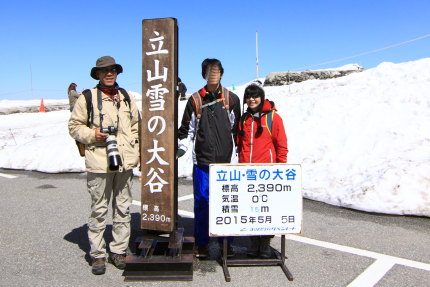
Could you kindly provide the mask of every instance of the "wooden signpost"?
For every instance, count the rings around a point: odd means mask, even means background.
[[[177,162],[176,158],[177,144],[177,128],[178,108],[176,90],[178,75],[178,27],[176,18],[144,19],[142,25],[142,112],[141,131],[142,135],[141,146],[141,227],[145,234],[137,242],[139,254],[126,257],[127,266],[124,275],[126,281],[171,280],[192,280],[192,268],[194,239],[190,237],[183,237],[183,228],[178,228],[178,213]],[[167,233],[169,236],[159,236],[158,233]]]
[[[176,138],[177,128],[177,100],[175,96],[177,77],[177,24],[175,19],[168,18],[164,19],[143,20],[142,89],[142,119],[141,130],[143,137],[141,145],[141,170],[142,174],[141,197],[141,228],[145,229],[172,232],[176,224],[177,208],[175,199],[177,188],[177,170],[175,166],[175,156],[177,148]]]

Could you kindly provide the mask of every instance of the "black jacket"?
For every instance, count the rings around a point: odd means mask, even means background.
[[[241,113],[240,108],[240,101],[237,95],[229,91],[229,107],[227,112],[224,106],[224,102],[220,101],[213,105],[202,107],[201,116],[197,127],[196,105],[192,97],[189,98],[184,111],[181,126],[178,131],[178,135],[180,142],[178,147],[187,150],[190,141],[194,143],[193,158],[195,164],[204,165],[208,165],[212,163],[230,163],[231,158],[233,151],[233,142],[236,137],[237,128]],[[215,92],[211,93],[206,91],[206,86],[197,93],[201,96],[203,106],[223,97],[221,85]]]

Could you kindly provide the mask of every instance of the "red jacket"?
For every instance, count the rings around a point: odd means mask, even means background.
[[[266,126],[266,120],[267,114],[276,109],[269,100],[265,100],[262,109],[261,113],[252,114],[248,111],[244,114],[238,126],[237,141],[240,163],[286,163],[288,150],[287,145],[287,139],[282,119],[276,112],[273,114],[272,131],[272,136]],[[258,135],[257,130],[259,126],[262,126],[262,133]]]

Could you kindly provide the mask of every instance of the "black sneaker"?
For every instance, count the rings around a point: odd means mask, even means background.
[[[235,252],[232,246],[230,245],[228,245],[227,248],[227,257],[233,257],[235,256]]]
[[[247,254],[248,257],[255,258],[259,256],[259,251],[258,249],[254,249],[250,248],[251,249],[248,249],[246,254]]]
[[[109,253],[109,262],[111,263],[117,268],[122,270],[125,269],[126,265],[125,261],[126,255],[127,254],[121,254]]]
[[[271,237],[269,236],[261,236],[260,239],[260,258],[265,259],[269,259],[273,257],[272,249],[270,246]]]
[[[100,275],[104,274],[106,270],[106,266],[105,263],[106,259],[104,258],[93,258],[92,261],[92,273],[95,275]]]
[[[248,248],[247,252],[247,256],[254,258],[259,256],[260,236],[251,236],[250,239],[251,243],[250,248]]]
[[[201,259],[206,259],[208,257],[209,253],[208,246],[206,245],[202,246],[197,246],[197,251],[196,249],[195,254],[196,258]]]
[[[263,259],[269,259],[273,257],[273,255],[272,248],[269,246],[265,246],[265,247],[260,249],[260,252],[259,257]]]

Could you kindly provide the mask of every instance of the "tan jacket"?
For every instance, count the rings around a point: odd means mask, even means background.
[[[102,93],[102,100],[103,106],[102,110],[103,118],[103,129],[109,126],[113,126],[118,129],[117,136],[118,149],[123,163],[118,172],[131,169],[137,166],[139,159],[139,116],[137,107],[134,98],[130,97],[131,107],[124,101],[124,97],[119,91],[121,100],[119,111],[113,100],[106,95]],[[107,173],[111,172],[108,167],[108,160],[105,142],[96,142],[95,135],[95,129],[100,127],[100,116],[97,103],[97,88],[92,88],[92,98],[94,118],[92,127],[87,127],[87,110],[86,101],[84,96],[79,97],[75,105],[68,123],[69,132],[72,138],[86,145],[85,150],[85,162],[87,171],[95,173]],[[130,110],[131,108],[132,118],[130,118]]]

